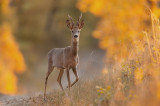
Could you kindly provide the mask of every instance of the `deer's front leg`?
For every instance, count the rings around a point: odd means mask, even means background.
[[[73,68],[72,69],[72,70],[76,78],[76,80],[71,84],[71,88],[79,79],[79,77],[78,76],[76,67],[75,67]]]
[[[57,80],[62,90],[65,92],[61,83],[61,81],[64,71],[63,69],[60,69],[60,72],[58,77]]]
[[[69,70],[67,70],[67,74],[68,86],[70,92],[71,82],[70,84],[70,79]]]

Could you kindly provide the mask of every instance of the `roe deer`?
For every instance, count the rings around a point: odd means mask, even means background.
[[[49,51],[48,56],[48,70],[45,81],[45,86],[44,97],[44,101],[45,99],[47,83],[48,78],[51,73],[55,67],[59,69],[60,71],[59,75],[57,80],[62,90],[65,92],[63,87],[61,83],[61,79],[63,75],[65,69],[67,72],[68,87],[70,92],[70,87],[72,87],[79,79],[77,73],[77,67],[79,60],[78,54],[79,46],[79,40],[80,32],[84,25],[84,20],[81,20],[82,16],[82,14],[81,14],[77,22],[77,24],[74,23],[71,16],[68,15],[69,20],[66,21],[67,25],[67,26],[70,30],[72,35],[71,45],[65,48],[55,48]],[[71,85],[69,71],[71,68],[76,78],[76,79]]]

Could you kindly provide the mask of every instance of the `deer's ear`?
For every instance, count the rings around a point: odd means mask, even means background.
[[[79,24],[78,26],[80,30],[81,29],[82,29],[84,25],[84,20],[82,19]]]
[[[72,29],[72,26],[69,20],[66,20],[67,27],[70,29]]]

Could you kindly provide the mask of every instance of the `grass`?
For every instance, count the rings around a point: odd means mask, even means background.
[[[15,103],[14,101],[13,104],[14,105],[19,106],[23,105],[30,106],[45,106],[43,105],[49,106],[53,106],[53,103],[56,106],[75,106],[94,105],[98,105],[99,103],[99,99],[102,99],[97,95],[99,95],[97,91],[96,85],[100,85],[104,87],[104,80],[99,78],[99,79],[84,81],[80,81],[73,87],[72,88],[70,93],[67,88],[65,89],[69,96],[66,96],[64,92],[61,90],[53,90],[52,92],[48,92],[47,95],[45,102],[43,99],[43,94],[39,94],[34,96],[31,96],[27,98],[22,98]],[[12,104],[12,102],[9,102],[9,104]]]

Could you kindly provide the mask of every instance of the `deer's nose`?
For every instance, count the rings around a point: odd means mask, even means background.
[[[75,38],[79,37],[77,36],[79,35],[74,35]]]

